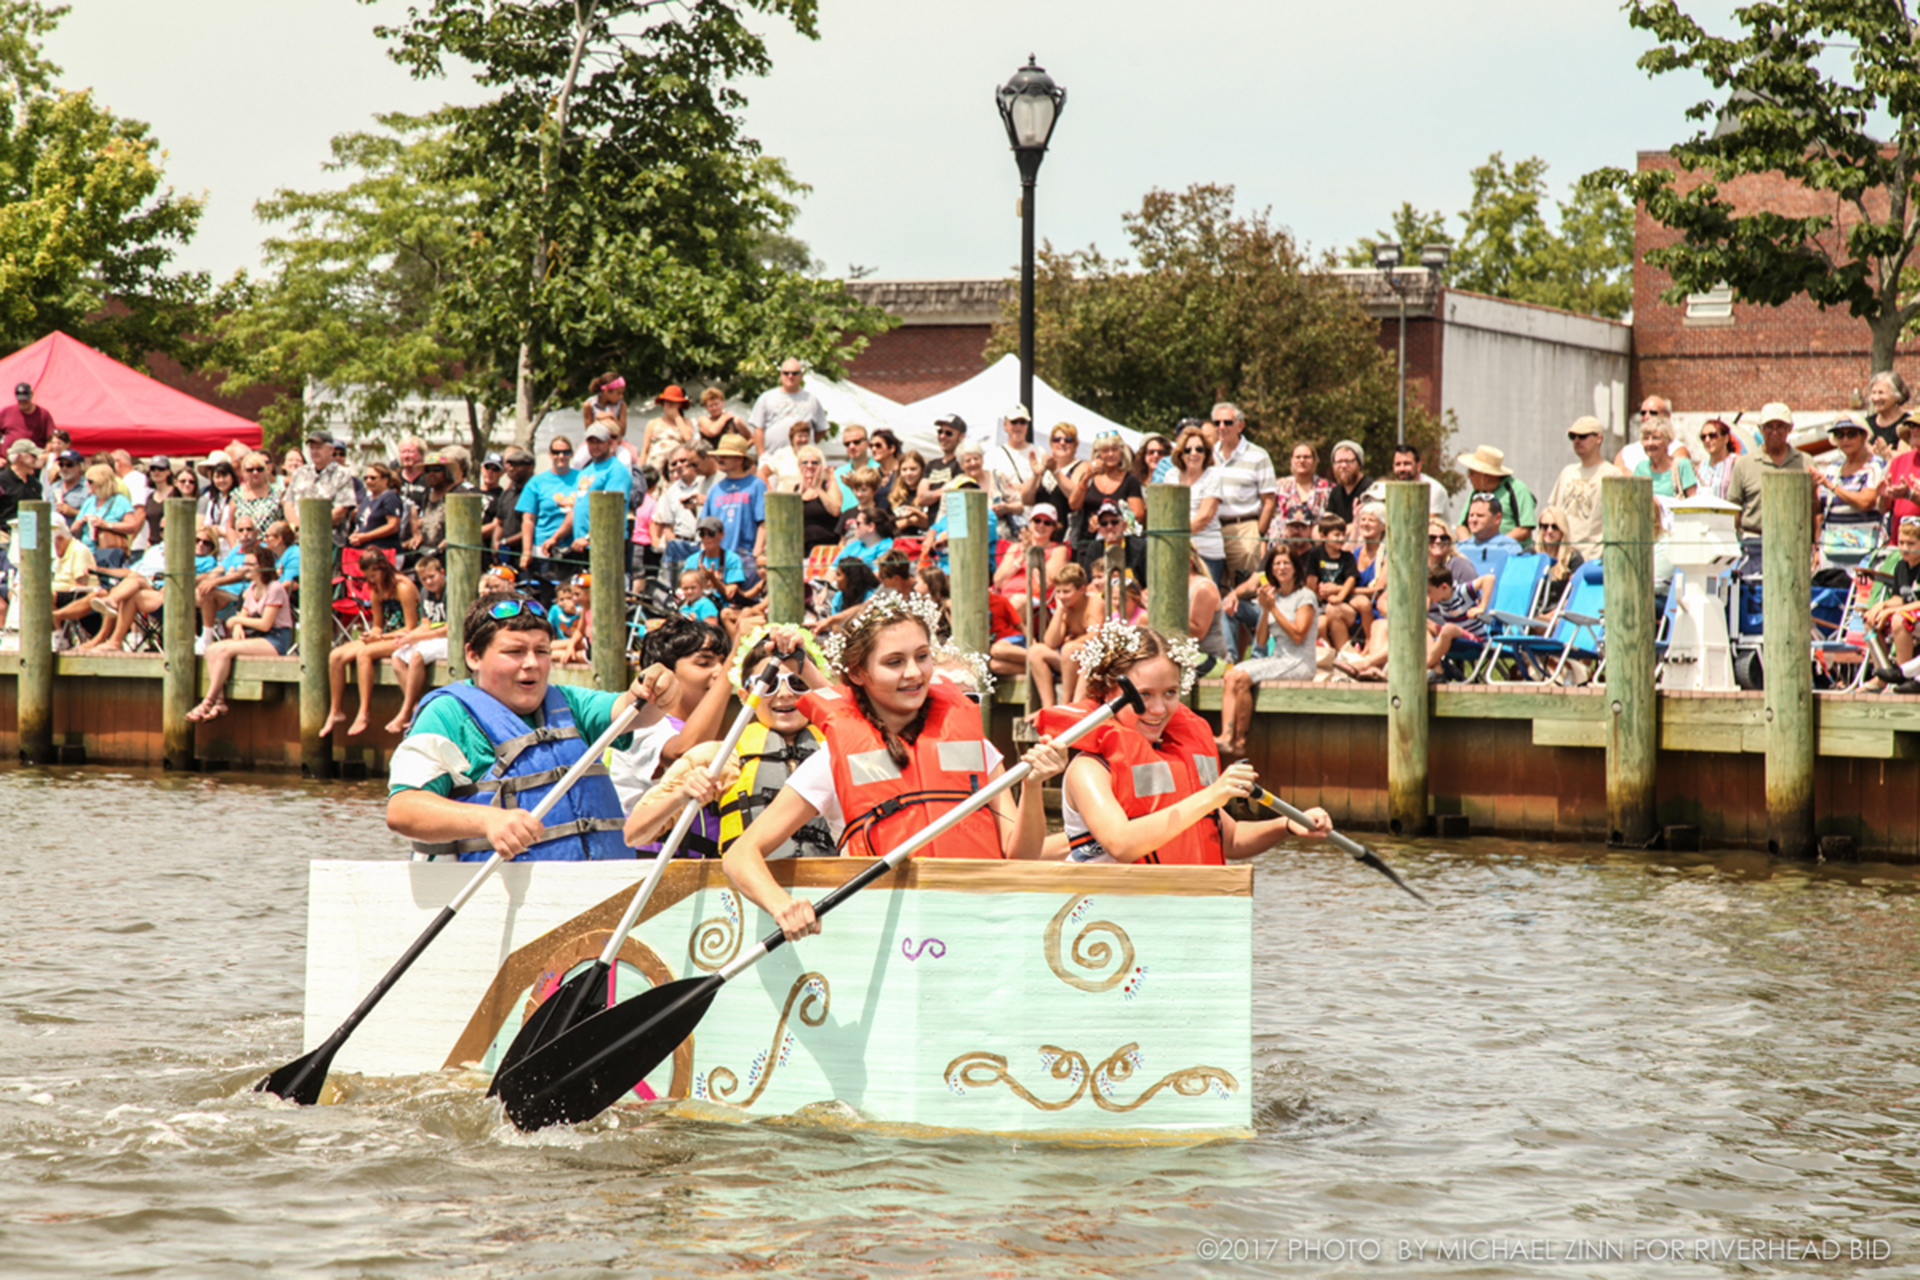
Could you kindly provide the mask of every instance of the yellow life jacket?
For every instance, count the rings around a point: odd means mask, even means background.
[[[770,747],[769,741],[777,736],[757,719],[746,727],[734,753],[741,770],[737,781],[723,792],[719,803],[720,845],[723,852],[771,802],[781,788],[759,785],[759,773],[763,761],[785,761],[788,776],[823,743],[822,731],[809,724],[790,744]],[[837,851],[825,821],[817,817],[802,826],[784,846],[768,853],[770,858],[794,856],[835,856]]]

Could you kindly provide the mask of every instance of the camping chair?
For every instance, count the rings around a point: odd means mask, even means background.
[[[332,579],[333,593],[334,645],[351,641],[375,620],[372,589],[360,568],[361,549],[346,546],[336,553],[336,567]]]
[[[1812,649],[1817,676],[1828,688],[1839,690],[1859,689],[1874,668],[1894,665],[1878,638],[1866,625],[1865,612],[1885,599],[1892,586],[1892,566],[1900,556],[1896,548],[1876,548],[1857,567],[1844,611],[1838,622],[1830,626],[1823,622],[1816,608]]]
[[[1457,655],[1466,663],[1465,681],[1473,682],[1487,676],[1495,650],[1492,640],[1515,629],[1517,624],[1502,619],[1529,617],[1537,606],[1552,558],[1543,554],[1504,555],[1497,570],[1490,605],[1485,614],[1488,632],[1487,641],[1455,640],[1448,655],[1449,662]]]
[[[1605,601],[1600,560],[1586,562],[1574,574],[1561,609],[1552,619],[1508,614],[1497,618],[1507,628],[1497,639],[1489,637],[1487,665],[1490,672],[1500,661],[1511,659],[1515,668],[1539,683],[1557,683],[1571,662],[1594,663],[1595,671],[1586,678],[1591,680],[1603,658],[1604,631],[1601,616]],[[1518,683],[1523,681],[1491,681],[1495,683]]]

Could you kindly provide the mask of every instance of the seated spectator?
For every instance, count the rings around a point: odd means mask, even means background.
[[[849,536],[840,548],[841,558],[855,558],[871,569],[876,567],[879,559],[893,550],[894,540],[890,535],[892,526],[890,513],[874,507],[855,508],[850,514]]]
[[[103,464],[95,464],[86,471],[87,496],[80,505],[73,526],[74,536],[88,549],[97,564],[112,568],[123,567],[128,561],[128,549],[145,516],[120,489],[113,468]]]
[[[1145,581],[1145,537],[1126,534],[1123,512],[1117,504],[1107,503],[1100,508],[1093,520],[1093,538],[1075,548],[1075,562],[1088,572],[1089,580],[1105,567],[1109,551],[1117,551],[1124,569],[1134,574],[1137,579]]]
[[[391,663],[402,688],[402,707],[385,728],[392,733],[403,733],[426,689],[433,663],[447,661],[448,648],[445,568],[437,556],[429,555],[420,560],[417,567],[420,591],[420,625],[395,636],[399,643],[392,653]],[[502,590],[499,580],[484,576],[478,593],[482,597]]]
[[[1317,452],[1311,444],[1299,443],[1290,452],[1290,474],[1277,480],[1275,490],[1277,515],[1283,520],[1303,523],[1311,527],[1327,509],[1331,488],[1330,482],[1317,474]]]
[[[1218,676],[1231,661],[1221,594],[1204,565],[1190,549],[1188,583],[1189,635],[1197,644],[1202,654],[1212,660],[1199,668],[1197,674],[1203,677]]]
[[[766,452],[757,473],[769,492],[799,492],[802,481],[799,451],[813,443],[813,423],[805,417],[769,427],[767,434],[774,441],[784,441]]]
[[[1430,515],[1444,522],[1450,510],[1450,500],[1446,490],[1438,481],[1422,471],[1422,456],[1418,447],[1410,443],[1403,442],[1396,445],[1392,453],[1391,476],[1376,482],[1362,494],[1361,501],[1386,503],[1386,479],[1404,482],[1423,482],[1428,486]]]
[[[1469,536],[1467,541],[1455,543],[1456,557],[1467,560],[1477,576],[1497,576],[1500,568],[1508,557],[1522,553],[1522,547],[1516,540],[1501,532],[1501,518],[1491,494],[1475,494],[1468,505],[1466,520]]]
[[[17,439],[8,447],[5,470],[0,470],[0,547],[9,541],[20,503],[42,500],[44,491],[40,473],[42,458],[39,448],[31,439]]]
[[[1057,585],[1059,572],[1070,563],[1069,549],[1063,544],[1054,540],[1059,528],[1059,518],[1050,504],[1040,503],[1033,508],[1015,542],[1006,548],[992,580],[992,589],[1006,596],[1008,605],[1016,616],[1021,616],[1028,596],[1028,585],[1025,575],[1028,548],[1037,548],[1042,551],[1043,567],[1042,591]]]
[[[369,623],[357,638],[334,647],[329,654],[330,709],[319,735],[326,738],[344,719],[345,675],[350,666],[355,670],[359,705],[348,731],[350,737],[366,732],[379,665],[401,646],[400,636],[411,633],[420,623],[420,590],[412,580],[398,573],[387,550],[370,547],[359,557],[359,570],[367,582],[370,596]]]
[[[692,449],[677,448],[668,457],[667,483],[660,491],[654,507],[652,539],[660,554],[664,581],[677,583],[680,566],[699,552],[697,525],[704,502],[706,483],[699,471],[700,459]]]
[[[693,566],[707,572],[718,585],[718,592],[725,607],[741,607],[751,602],[745,590],[747,581],[744,561],[739,554],[723,545],[725,526],[720,517],[709,515],[698,519],[697,528],[700,550],[692,562]]]
[[[837,546],[840,540],[835,532],[840,510],[839,484],[827,466],[823,455],[817,447],[807,445],[796,451],[800,473],[795,488],[802,500],[802,537],[804,554],[811,555],[816,548]]]
[[[1864,617],[1865,624],[1892,646],[1896,663],[1903,668],[1916,657],[1915,625],[1920,616],[1920,517],[1906,517],[1901,522],[1896,536],[1900,557],[1894,564],[1892,580],[1884,597],[1868,609]],[[1871,693],[1887,689],[1889,673],[1876,675],[1864,688]],[[1920,693],[1920,683],[1908,678],[1895,685],[1898,693]]]
[[[1352,601],[1358,582],[1358,567],[1353,553],[1347,549],[1347,523],[1340,516],[1328,513],[1321,516],[1316,525],[1321,544],[1306,576],[1312,580],[1319,613],[1324,620],[1329,642],[1336,652],[1346,647],[1359,621],[1358,609]],[[1302,579],[1296,567],[1296,582]]]
[[[866,563],[854,557],[846,557],[839,561],[834,571],[836,588],[832,597],[829,616],[813,624],[811,629],[817,635],[826,634],[847,623],[864,608],[869,597],[879,589],[878,578]]]
[[[1880,487],[1886,477],[1886,465],[1870,451],[1866,425],[1851,415],[1843,416],[1830,427],[1829,439],[1840,448],[1840,459],[1820,464],[1814,470],[1815,498],[1822,566],[1852,568],[1880,544],[1881,520],[1877,508]]]
[[[444,557],[447,543],[446,524],[447,498],[455,494],[471,494],[477,491],[465,480],[466,450],[450,448],[426,455],[421,475],[427,486],[427,500],[420,510],[416,534],[409,548],[418,553]],[[576,471],[582,493],[588,488],[588,472]],[[585,540],[580,538],[574,545],[577,551]]]
[[[1481,574],[1469,560],[1458,554],[1452,533],[1443,520],[1431,519],[1429,525],[1428,544],[1429,568],[1445,568],[1457,584],[1472,584]]]
[[[261,541],[276,555],[276,568],[279,580],[286,585],[291,596],[297,599],[300,577],[300,547],[289,526],[282,520],[275,519],[266,529]]]
[[[552,659],[557,664],[582,663],[588,661],[591,625],[590,595],[591,574],[581,574],[557,586],[555,603],[548,616],[554,627],[556,639],[552,649]]]
[[[159,613],[166,599],[160,588],[164,585],[167,550],[163,539],[153,543],[134,566],[123,570],[95,570],[102,583],[118,578],[118,582],[103,594],[95,596],[92,606],[97,612],[114,619],[110,633],[104,626],[92,642],[76,652],[121,652],[138,616]],[[195,575],[213,568],[216,562],[213,550],[218,540],[207,531],[196,542]]]
[[[1486,638],[1483,597],[1474,584],[1457,583],[1447,568],[1430,568],[1428,575],[1428,628],[1430,636],[1427,658],[1429,682],[1438,682],[1443,679],[1442,666],[1455,641],[1464,639],[1480,642]]]
[[[949,550],[948,519],[953,503],[942,501],[937,517],[929,527],[921,546],[920,559],[922,563],[934,562],[943,572],[949,571]],[[983,532],[987,540],[987,553],[990,564],[999,551],[993,522],[989,519],[984,530],[973,531],[972,537],[979,537]],[[957,476],[949,485],[946,492],[951,494],[977,488],[974,477],[963,473]],[[973,456],[976,466],[979,456],[976,452]]]
[[[256,543],[247,554],[250,581],[232,623],[236,637],[208,644],[206,652],[209,695],[186,715],[189,720],[204,721],[215,719],[229,711],[224,690],[235,659],[241,656],[283,656],[291,650],[294,640],[291,605],[284,586],[278,582],[273,554]]]
[[[63,519],[56,517],[52,520],[52,557],[53,623],[57,645],[61,624],[79,621],[90,636],[101,625],[93,616],[92,600],[97,591],[96,562],[90,549],[78,538],[74,537]],[[10,555],[17,556],[18,546],[10,547]]]
[[[1100,597],[1088,589],[1088,572],[1079,564],[1068,564],[1061,567],[1055,581],[1052,614],[1043,638],[1025,654],[1026,671],[1033,684],[1038,708],[1054,706],[1056,672],[1062,677],[1062,688],[1075,688],[1077,673],[1074,658],[1090,632],[1105,619]]]
[[[931,523],[929,513],[912,496],[918,491],[925,474],[926,462],[917,451],[909,450],[901,454],[892,489],[891,507],[896,529],[895,540],[912,540],[913,554],[918,556],[919,542]]]
[[[211,639],[225,638],[221,625],[226,614],[239,604],[239,595],[227,588],[250,579],[248,559],[252,551],[260,545],[256,530],[250,518],[240,518],[237,528],[239,544],[224,555],[212,571],[199,576],[196,581],[196,605],[200,613],[203,631]]]
[[[1523,548],[1529,544],[1535,519],[1536,500],[1530,489],[1505,464],[1503,450],[1483,444],[1472,453],[1459,455],[1458,461],[1466,473],[1470,488],[1468,505],[1461,508],[1454,531],[1457,540],[1464,540],[1470,536],[1468,516],[1471,502],[1484,498],[1490,501],[1499,517],[1496,532],[1510,537]]]
[[[1357,643],[1370,632],[1373,619],[1378,613],[1377,601],[1384,584],[1380,571],[1384,564],[1383,550],[1386,533],[1386,516],[1384,504],[1362,503],[1353,522],[1356,587],[1349,600],[1356,606],[1357,615],[1354,638]]]
[[[231,492],[230,520],[245,516],[252,519],[256,527],[262,529],[282,518],[282,500],[281,487],[274,474],[271,459],[264,453],[249,450],[236,465],[241,482]]]
[[[1122,437],[1113,431],[1096,435],[1091,446],[1091,465],[1078,472],[1068,488],[1069,526],[1068,543],[1076,548],[1096,538],[1095,522],[1110,506],[1119,511],[1125,524],[1135,530],[1145,528],[1145,502],[1142,487],[1130,470],[1131,454]]]
[[[717,626],[721,626],[721,600],[718,580],[706,569],[695,567],[682,571],[677,586],[677,597],[680,602],[678,613],[685,617]]]
[[[1562,513],[1558,507],[1544,507],[1538,513],[1537,536],[1539,552],[1554,557],[1546,576],[1545,592],[1540,605],[1541,616],[1551,616],[1556,613],[1576,571],[1586,562],[1582,552],[1567,539],[1568,530]]]
[[[637,501],[632,511],[628,574],[638,576],[650,575],[660,564],[660,553],[653,541],[653,517],[658,498],[661,476],[655,467],[650,465],[639,468],[635,494]]]
[[[946,572],[929,565],[921,565],[914,571],[909,588],[911,592],[923,595],[934,601],[939,611],[940,620],[937,639],[949,640],[952,634],[950,581]],[[888,580],[883,572],[881,576],[882,587],[886,586]]]
[[[1317,670],[1317,613],[1315,593],[1304,586],[1293,558],[1278,548],[1270,554],[1255,600],[1261,612],[1249,658],[1227,669],[1224,678],[1221,709],[1222,734],[1215,741],[1223,760],[1243,756],[1258,684],[1270,682],[1313,680]],[[1330,513],[1320,519],[1339,523],[1344,533],[1344,521]]]

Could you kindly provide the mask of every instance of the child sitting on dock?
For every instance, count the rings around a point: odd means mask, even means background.
[[[1430,568],[1428,577],[1429,625],[1430,641],[1427,660],[1430,683],[1444,679],[1442,667],[1453,644],[1463,638],[1478,643],[1486,639],[1485,605],[1477,600],[1475,585],[1456,582],[1449,567]]]
[[[591,611],[586,606],[591,586],[591,575],[581,573],[558,586],[554,606],[550,613],[556,636],[553,654],[554,663],[562,665],[582,663],[588,661],[591,630]]]
[[[1044,636],[1027,655],[1027,669],[1042,709],[1056,702],[1055,676],[1058,672],[1065,688],[1071,691],[1075,686],[1075,658],[1089,633],[1103,621],[1104,612],[1100,598],[1089,590],[1087,572],[1079,563],[1069,563],[1061,567],[1055,577],[1053,613]]]

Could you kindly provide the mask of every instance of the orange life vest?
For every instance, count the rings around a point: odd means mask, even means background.
[[[1171,807],[1219,779],[1219,762],[1213,735],[1207,721],[1182,704],[1175,709],[1157,743],[1151,743],[1137,731],[1110,719],[1074,744],[1072,752],[1097,757],[1109,770],[1113,794],[1129,818],[1139,818]],[[1170,838],[1163,847],[1137,860],[1142,863],[1164,865],[1223,865],[1225,861],[1217,810]],[[1038,724],[1042,735],[1057,735],[1099,704],[1088,702],[1053,707],[1042,711]],[[1074,848],[1097,843],[1089,832],[1073,837]]]
[[[929,717],[916,741],[908,747],[909,761],[904,770],[894,763],[877,728],[862,715],[852,694],[838,685],[808,692],[800,701],[800,709],[824,736],[839,802],[847,820],[838,849],[845,855],[880,857],[986,785],[988,771],[979,707],[947,683],[935,682],[928,687]],[[915,856],[1000,859],[1005,856],[992,808],[983,806]]]

